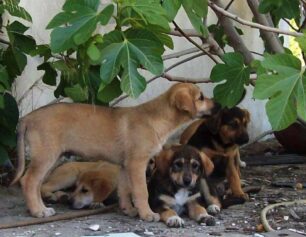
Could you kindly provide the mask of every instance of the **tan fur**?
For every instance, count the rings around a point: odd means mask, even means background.
[[[15,178],[12,183],[16,183],[20,178],[24,170],[25,144],[30,147],[31,162],[28,169],[21,180],[22,187],[28,208],[33,216],[38,217],[52,216],[55,212],[52,208],[48,208],[43,204],[40,193],[41,184],[45,176],[63,152],[72,152],[87,157],[106,160],[119,164],[123,167],[119,181],[120,206],[129,216],[135,213],[132,203],[132,199],[141,218],[148,221],[155,221],[159,220],[159,215],[152,212],[148,204],[148,195],[145,177],[146,166],[149,159],[157,153],[171,134],[180,126],[210,110],[213,106],[213,102],[208,99],[201,100],[201,91],[195,85],[187,83],[177,83],[163,94],[148,102],[135,107],[117,108],[110,108],[99,106],[80,104],[73,104],[61,103],[44,107],[34,111],[21,119],[18,130],[18,140],[19,164]]]

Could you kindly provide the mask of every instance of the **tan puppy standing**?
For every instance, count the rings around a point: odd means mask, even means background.
[[[82,104],[75,104],[61,103],[44,107],[32,112],[20,120],[18,131],[18,165],[17,172],[12,184],[17,182],[22,175],[25,167],[25,144],[29,146],[31,158],[31,162],[25,174],[21,179],[21,184],[28,208],[34,217],[47,217],[55,214],[54,209],[46,207],[41,199],[40,188],[45,176],[63,153],[69,152],[86,157],[101,159],[122,165],[119,181],[119,188],[120,206],[126,214],[133,215],[137,213],[132,204],[132,198],[140,217],[148,221],[159,221],[159,215],[151,210],[148,204],[148,194],[145,175],[147,164],[150,158],[160,151],[167,138],[181,125],[209,111],[215,105],[212,101],[205,98],[198,87],[189,83],[179,83],[174,85],[167,91],[149,102],[133,107],[112,108]]]

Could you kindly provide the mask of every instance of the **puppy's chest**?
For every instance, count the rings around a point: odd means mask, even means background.
[[[165,195],[164,194],[160,196],[160,200],[161,200],[168,206],[177,212],[178,215],[182,214],[185,210],[185,205],[189,202],[199,197],[201,193],[197,193],[193,194],[190,190],[182,188],[178,190],[173,196]]]

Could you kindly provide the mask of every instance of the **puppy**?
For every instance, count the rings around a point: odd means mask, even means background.
[[[86,207],[97,207],[103,204],[103,203],[111,194],[115,194],[117,189],[118,178],[120,166],[103,161],[98,162],[72,162],[66,163],[56,168],[50,175],[42,186],[41,190],[42,198],[51,202],[71,202],[71,206],[75,209],[80,209]],[[61,191],[75,186],[75,190],[72,194]]]
[[[122,169],[120,172],[118,193],[120,198],[120,206],[124,213],[134,217],[138,212],[141,219],[148,221],[159,221],[159,215],[151,210],[148,204],[148,196],[145,173],[148,160],[161,150],[162,146],[171,134],[183,124],[210,111],[214,104],[212,100],[205,98],[198,87],[189,83],[179,83],[174,85],[167,91],[149,102],[133,107],[110,108],[96,105],[60,103],[47,106],[32,112],[20,120],[18,128],[18,165],[16,175],[12,183],[16,183],[22,175],[25,167],[25,146],[28,144],[31,161],[27,170],[21,180],[22,188],[28,208],[33,217],[47,217],[55,214],[54,209],[46,207],[41,199],[40,190],[43,179],[61,155],[66,152],[87,157],[106,160],[121,165]],[[132,203],[133,199],[135,208]]]
[[[181,143],[191,145],[199,149],[207,155],[213,162],[215,168],[208,181],[208,185],[204,179],[202,182],[202,188],[206,200],[209,206],[207,209],[211,213],[216,213],[220,211],[221,204],[217,194],[216,188],[219,183],[224,181],[226,176],[233,197],[247,200],[248,196],[243,191],[241,187],[240,178],[239,160],[240,160],[239,146],[248,142],[249,138],[247,131],[247,126],[250,120],[249,112],[238,107],[235,107],[230,109],[224,108],[214,115],[193,123],[185,130],[181,137]]]
[[[200,182],[201,178],[205,179],[213,170],[213,163],[204,154],[200,154],[199,150],[187,145],[185,146],[174,146],[168,149],[163,150],[156,159],[156,169],[148,186],[149,190],[149,202],[152,209],[160,214],[161,220],[170,227],[182,227],[184,223],[183,219],[179,216],[186,212],[190,218],[200,223],[205,223],[208,225],[215,225],[215,220],[213,216],[208,215],[204,207],[200,205],[201,194],[200,193]]]

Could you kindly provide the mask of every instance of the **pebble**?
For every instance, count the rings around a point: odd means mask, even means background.
[[[90,230],[97,231],[100,229],[100,225],[96,224],[92,224],[94,225],[90,225],[89,228]]]
[[[289,219],[289,216],[285,216],[282,218],[286,221],[290,220]]]
[[[60,232],[56,232],[55,235],[56,236],[58,236],[62,234]]]
[[[254,233],[253,237],[263,237],[265,236],[257,233]]]
[[[150,236],[154,236],[154,233],[147,230],[145,230],[144,233],[144,235]]]

